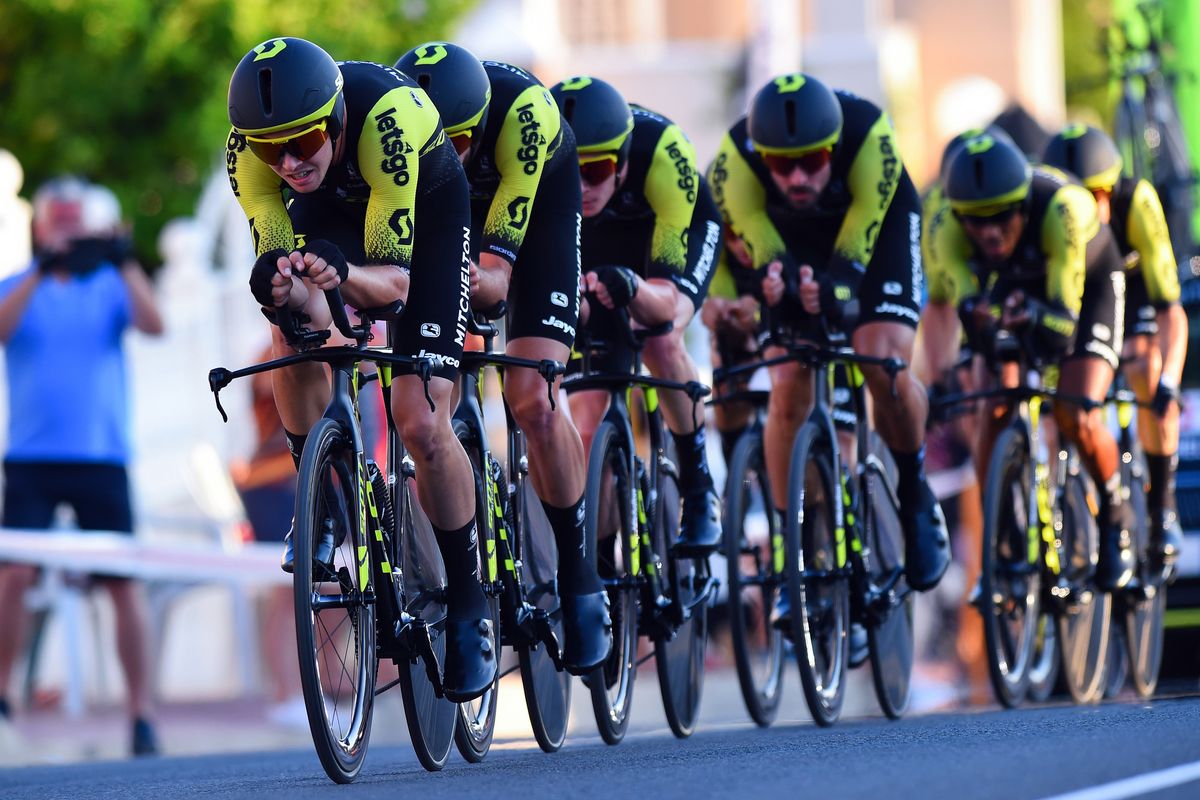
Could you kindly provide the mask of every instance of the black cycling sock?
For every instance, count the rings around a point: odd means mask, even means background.
[[[459,620],[480,618],[488,616],[487,603],[479,579],[479,560],[476,524],[473,518],[467,525],[456,530],[445,530],[434,526],[434,531],[446,571],[448,589],[447,608],[447,617]]]
[[[889,448],[897,467],[898,477],[897,491],[901,506],[905,506],[906,501],[915,498],[920,488],[926,483],[925,464],[925,448],[923,444],[915,453],[905,453]]]
[[[558,574],[560,589],[569,589],[571,594],[592,594],[603,590],[594,565],[594,554],[587,552],[586,544],[584,496],[567,508],[559,508],[542,501],[542,506],[553,531],[559,555]]]
[[[671,433],[676,449],[680,473],[680,491],[686,495],[695,491],[711,489],[714,483],[708,467],[706,453],[706,441],[704,425],[702,423],[694,432],[682,434]]]
[[[307,434],[295,434],[284,429],[285,439],[296,468],[298,470],[304,446],[307,438]]]
[[[1149,490],[1147,494],[1147,506],[1152,513],[1159,513],[1165,510],[1175,511],[1176,507],[1175,488],[1175,477],[1178,460],[1177,453],[1166,455],[1157,455],[1146,453],[1146,459],[1150,482]]]
[[[723,455],[727,469],[731,464],[733,452],[740,437],[746,431],[748,426],[744,425],[731,430],[720,430],[721,446]]]

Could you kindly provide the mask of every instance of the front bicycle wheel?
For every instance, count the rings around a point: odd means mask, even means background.
[[[437,685],[430,673],[444,663],[445,656],[446,580],[444,567],[432,527],[418,500],[410,461],[406,458],[403,466],[405,477],[398,493],[399,520],[402,551],[400,561],[403,571],[405,612],[412,617],[412,624],[427,629],[430,639],[433,664],[428,663],[424,655],[413,654],[413,658],[399,664],[400,686],[410,740],[420,763],[429,771],[439,771],[445,766],[453,743],[458,706],[439,695]]]
[[[776,537],[781,535],[774,515],[764,457],[761,431],[751,431],[742,435],[734,449],[725,490],[724,545],[727,564],[728,608],[734,654],[741,692],[749,714],[757,725],[767,728],[776,718],[782,694],[784,655],[784,639],[781,631],[770,624],[770,616],[783,574],[783,565],[775,563],[773,553],[777,550],[782,556],[782,545],[775,546]]]
[[[1011,426],[1004,429],[995,442],[990,460],[983,500],[984,518],[980,608],[983,618],[989,673],[997,699],[1005,707],[1014,708],[1023,701],[1028,690],[1040,612],[1041,574],[1036,551],[1030,545],[1030,530],[1040,526],[1038,509],[1030,506],[1034,477],[1026,433],[1022,428]]]
[[[491,687],[476,699],[459,704],[454,737],[456,746],[463,758],[470,763],[479,763],[486,757],[494,737],[500,670]],[[487,584],[493,582],[489,570],[489,547],[494,557],[497,543],[493,529],[493,517],[487,501],[488,496],[484,476],[490,465],[485,465],[479,443],[470,428],[461,420],[456,420],[453,427],[456,436],[466,452],[471,465],[476,501],[477,546],[479,558],[479,574]],[[502,634],[500,627],[499,598],[495,592],[487,592],[488,611],[499,648]]]
[[[364,759],[369,738],[377,668],[375,645],[375,607],[369,597],[371,569],[365,533],[356,524],[354,452],[338,424],[331,419],[321,419],[308,434],[298,473],[295,521],[294,602],[301,683],[315,749],[328,776],[337,783],[349,783],[357,777]],[[338,542],[331,566],[314,562],[318,541],[331,533]]]
[[[1123,612],[1124,643],[1128,653],[1130,681],[1141,698],[1150,697],[1155,691],[1162,662],[1166,589],[1161,570],[1154,569],[1156,561],[1151,550],[1148,521],[1149,517],[1146,495],[1146,468],[1139,448],[1135,446],[1132,450],[1130,461],[1121,463],[1123,485],[1129,489],[1129,499],[1137,524],[1134,534],[1134,545],[1138,563],[1137,586],[1122,594],[1118,604]]]
[[[669,726],[676,737],[685,738],[693,734],[698,717],[705,672],[705,659],[708,635],[708,578],[710,573],[707,558],[683,558],[667,555],[666,590],[674,603],[677,623],[673,635],[656,635],[655,640],[655,661],[664,708]],[[654,547],[658,554],[669,553],[670,546],[679,538],[681,499],[676,466],[665,456],[660,463],[658,496],[654,512]]]
[[[525,587],[526,601],[541,613],[545,614],[558,643],[564,642],[564,629],[559,600],[555,586],[558,556],[552,528],[530,482],[526,480],[515,502],[522,503],[521,523],[517,532],[523,557],[519,573]],[[561,748],[566,736],[570,716],[572,677],[566,670],[558,670],[544,643],[535,646],[519,648],[518,653],[523,689],[531,726],[538,745],[545,752],[554,752]]]
[[[904,580],[905,541],[894,489],[898,479],[896,467],[890,453],[873,430],[870,436],[870,454],[865,466],[869,503],[865,509],[866,552],[863,557],[872,594],[889,587],[876,601],[878,608],[870,615],[867,630],[874,688],[882,711],[891,719],[899,719],[908,707],[914,658],[913,594]]]
[[[802,683],[807,703],[814,720],[821,726],[831,726],[839,718],[845,695],[850,610],[845,531],[837,528],[834,508],[840,500],[832,446],[827,428],[810,421],[801,428],[794,442],[789,471],[789,508],[785,531],[785,568],[791,605],[791,629]]]
[[[1062,657],[1062,674],[1070,694],[1076,703],[1094,703],[1102,699],[1110,638],[1110,624],[1112,596],[1098,589],[1093,581],[1099,550],[1099,529],[1093,509],[1099,506],[1090,480],[1072,457],[1062,491],[1062,527],[1060,534],[1061,547],[1059,559],[1070,598],[1057,618]]]
[[[637,663],[639,599],[636,579],[639,572],[635,559],[640,557],[638,534],[634,513],[635,489],[626,454],[617,427],[605,420],[597,430],[591,446],[585,495],[585,528],[589,546],[596,555],[598,571],[609,595],[613,635],[613,645],[608,659],[584,679],[588,686],[599,732],[606,743],[616,745],[623,739],[628,726]]]

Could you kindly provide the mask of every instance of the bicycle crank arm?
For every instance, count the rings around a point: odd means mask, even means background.
[[[428,679],[433,687],[437,698],[444,699],[444,692],[441,676],[441,667],[433,650],[432,641],[427,623],[423,619],[411,618],[408,622],[403,625],[397,636],[407,650],[410,662],[415,663],[418,658],[423,661]]]

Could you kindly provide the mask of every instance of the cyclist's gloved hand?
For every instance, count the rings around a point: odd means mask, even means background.
[[[1165,416],[1172,404],[1178,403],[1180,392],[1178,384],[1164,375],[1159,382],[1152,403],[1154,413],[1160,417]]]
[[[1037,357],[1043,364],[1058,364],[1068,352],[1075,340],[1076,326],[1076,316],[1062,306],[1033,299],[1027,299],[1026,303],[1030,319],[1030,332]]]
[[[859,262],[847,258],[836,252],[831,258],[824,275],[819,277],[821,311],[827,321],[836,327],[844,330],[854,327],[860,314],[859,289],[866,267]]]
[[[988,308],[988,301],[983,296],[975,295],[963,299],[958,306],[958,314],[969,349],[990,360],[993,356],[997,325],[991,313],[985,313]]]
[[[595,271],[598,280],[604,285],[608,292],[615,308],[626,307],[636,295],[638,290],[638,277],[632,269],[622,266],[602,266]]]
[[[304,246],[299,248],[299,252],[306,255],[311,254],[324,260],[337,274],[339,284],[346,280],[348,273],[348,266],[345,256],[337,245],[329,241],[320,239],[307,242]]]
[[[280,247],[266,252],[259,256],[252,269],[249,281],[249,285],[254,298],[264,307],[271,308],[275,306],[274,300],[272,296],[273,278],[278,272],[277,262],[281,258],[286,258],[289,254]]]

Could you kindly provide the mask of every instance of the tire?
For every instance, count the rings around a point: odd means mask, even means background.
[[[1056,623],[1053,615],[1043,610],[1038,619],[1038,627],[1035,639],[1034,652],[1029,672],[1028,700],[1039,703],[1047,701],[1054,693],[1060,674],[1061,655],[1057,635]]]
[[[705,674],[705,660],[708,636],[708,598],[701,599],[700,594],[705,591],[710,572],[707,558],[679,558],[669,555],[671,545],[678,539],[680,526],[681,500],[677,470],[667,454],[659,466],[659,483],[657,499],[653,512],[654,526],[654,547],[667,569],[665,590],[683,612],[683,618],[672,636],[655,636],[655,662],[664,709],[669,726],[676,738],[688,738],[694,731],[698,718]]]
[[[1127,651],[1121,626],[1113,624],[1109,628],[1109,640],[1102,691],[1102,699],[1115,699],[1120,695],[1126,684],[1129,674],[1129,668],[1126,658]]]
[[[458,705],[454,736],[456,746],[463,758],[470,763],[479,763],[486,757],[493,739],[496,719],[500,670],[491,688],[478,698]],[[471,466],[475,490],[478,555],[480,565],[478,574],[486,581],[490,578],[488,571],[488,547],[494,552],[497,544],[491,511],[487,506],[487,491],[484,479],[483,457],[476,437],[464,422],[456,420],[453,425],[455,434],[468,456]],[[502,632],[500,627],[499,596],[488,594],[488,611],[496,636],[497,648],[500,648]]]
[[[398,504],[401,512],[398,516],[401,535],[401,562],[404,576],[404,599],[406,612],[431,628],[433,652],[439,666],[444,662],[445,652],[444,625],[446,613],[444,601],[446,583],[444,567],[432,527],[418,500],[414,480],[407,476],[400,487]],[[437,696],[437,689],[430,679],[423,658],[415,663],[408,661],[399,664],[400,686],[407,726],[414,751],[423,767],[430,771],[439,771],[445,766],[453,743],[458,705]]]
[[[1096,589],[1093,579],[1099,548],[1099,528],[1088,497],[1096,491],[1073,457],[1062,490],[1062,529],[1059,537],[1062,544],[1059,560],[1073,599],[1057,617],[1058,633],[1062,655],[1062,674],[1068,691],[1075,702],[1082,704],[1098,702],[1103,696],[1110,635],[1112,596]]]
[[[785,530],[785,567],[791,604],[792,633],[801,680],[809,709],[815,721],[822,726],[830,726],[839,718],[845,695],[850,619],[850,597],[848,576],[844,574],[846,544],[843,538],[839,552],[834,512],[840,494],[828,431],[811,420],[799,430],[793,446],[789,471],[789,510]]]
[[[586,501],[585,527],[589,545],[597,556],[597,565],[601,578],[606,581],[610,598],[613,633],[613,646],[608,660],[586,677],[599,733],[607,744],[616,745],[623,739],[628,726],[637,667],[639,591],[633,580],[638,573],[634,559],[640,557],[637,530],[634,517],[635,487],[618,430],[611,422],[603,421],[597,430],[591,446],[585,495]],[[598,547],[602,504],[607,499],[618,526],[615,534]]]
[[[908,708],[914,657],[914,597],[903,578],[905,541],[894,493],[898,478],[896,467],[890,453],[875,432],[870,433],[870,459],[866,467],[869,503],[865,508],[865,543],[868,549],[863,559],[872,588],[880,587],[898,572],[902,576],[890,594],[890,605],[880,620],[868,622],[867,629],[873,684],[882,712],[891,719],[899,719]]]
[[[747,432],[739,438],[732,455],[724,496],[724,546],[727,565],[728,609],[734,654],[741,691],[749,715],[759,727],[769,727],[776,717],[782,695],[784,656],[784,638],[781,631],[771,625],[770,618],[783,570],[773,563],[774,541],[781,535],[773,507],[765,465],[761,430]],[[759,520],[765,539],[751,531]],[[753,559],[753,567],[745,562]]]
[[[354,554],[367,551],[365,533],[356,527],[354,475],[354,455],[337,423],[329,419],[321,419],[308,434],[299,469],[296,499],[294,541],[296,555],[293,582],[300,678],[314,745],[325,772],[336,783],[352,783],[361,769],[369,739],[378,661],[375,655],[375,607],[361,598],[370,585],[361,578],[371,565],[358,563]],[[335,552],[332,575],[324,567],[314,568],[313,556],[319,532],[327,525],[345,533],[344,540]],[[345,603],[332,607],[320,607],[320,599],[342,594]]]
[[[1040,609],[1041,581],[1040,563],[1030,563],[1028,527],[1036,522],[1037,509],[1030,507],[1033,467],[1029,457],[1027,435],[1022,428],[1011,426],[1004,429],[995,442],[990,459],[983,499],[984,520],[980,607],[983,618],[989,674],[997,700],[1006,707],[1012,708],[1022,704],[1028,690]]]
[[[567,671],[557,669],[545,646],[519,648],[518,654],[524,694],[533,733],[540,748],[546,753],[558,751],[564,743],[570,717],[572,677]],[[549,614],[552,627],[560,643],[564,640],[563,622],[555,585],[558,557],[553,532],[530,482],[524,481],[517,502],[523,503],[522,524],[519,531],[522,566],[519,573],[524,584],[527,602]]]
[[[1129,490],[1129,501],[1139,524],[1135,533],[1135,550],[1138,560],[1138,582],[1145,590],[1140,594],[1127,592],[1114,607],[1115,615],[1119,605],[1123,624],[1123,637],[1129,660],[1129,679],[1139,697],[1148,698],[1154,694],[1161,669],[1164,644],[1164,616],[1166,601],[1166,587],[1160,571],[1152,569],[1155,561],[1150,552],[1149,517],[1146,496],[1146,470],[1140,448],[1135,445],[1129,463],[1122,462],[1122,482]]]

